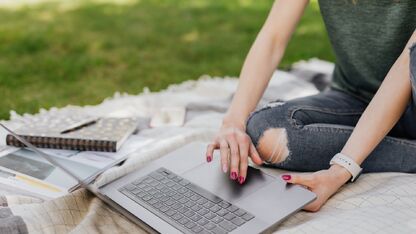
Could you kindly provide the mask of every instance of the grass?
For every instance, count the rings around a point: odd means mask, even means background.
[[[20,6],[0,5],[0,119],[8,119],[10,110],[15,110],[19,113],[36,113],[40,107],[48,108],[54,106],[96,104],[117,91],[138,94],[145,86],[155,91],[165,88],[170,84],[198,78],[202,74],[217,76],[238,76],[242,64],[251,44],[265,19],[273,1],[237,0],[233,1],[225,0],[125,0],[121,1],[109,0],[95,0],[83,1],[69,0],[65,1],[40,2],[36,4]],[[292,62],[313,57],[329,60],[334,60],[316,1],[312,1],[298,28],[282,62],[281,67],[286,69]]]

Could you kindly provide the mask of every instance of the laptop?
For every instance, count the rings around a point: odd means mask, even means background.
[[[220,158],[219,154],[215,154],[212,163],[206,163],[204,155],[207,143],[199,142],[194,142],[184,146],[148,164],[138,170],[124,176],[101,187],[96,187],[90,183],[86,183],[75,174],[67,169],[52,157],[42,152],[0,123],[3,127],[29,148],[42,156],[53,165],[63,170],[79,182],[81,186],[90,191],[110,206],[149,232],[170,233],[261,233],[273,231],[280,222],[317,198],[316,195],[301,186],[288,184],[279,177],[268,174],[257,168],[249,167],[246,182],[242,185],[229,179],[228,174],[222,173],[219,162]]]

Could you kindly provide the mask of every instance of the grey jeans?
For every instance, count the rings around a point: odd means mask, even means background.
[[[252,113],[247,121],[247,132],[256,146],[266,130],[273,128],[282,128],[287,131],[289,155],[284,161],[272,165],[278,168],[295,171],[315,171],[329,168],[329,161],[335,154],[341,151],[366,107],[368,103],[346,93],[332,89],[316,95],[292,100],[285,102],[273,102],[261,109]],[[401,172],[416,173],[416,44],[410,48],[410,67],[412,90],[412,98],[402,116],[396,125],[362,164],[363,172]]]

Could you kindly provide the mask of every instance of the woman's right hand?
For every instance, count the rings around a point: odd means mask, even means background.
[[[248,157],[250,157],[255,164],[259,165],[263,162],[250,138],[247,134],[244,127],[236,125],[223,125],[211,144],[208,145],[206,155],[206,159],[208,163],[212,161],[214,151],[220,149],[221,161],[222,169],[224,173],[230,172],[230,178],[233,180],[237,180],[240,184],[244,183],[247,177]]]

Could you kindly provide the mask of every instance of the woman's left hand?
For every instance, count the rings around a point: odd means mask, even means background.
[[[306,187],[317,195],[317,199],[303,208],[304,210],[314,212],[319,211],[320,209],[332,195],[336,193],[340,187],[346,183],[351,177],[351,175],[346,169],[342,167],[337,165],[333,165],[328,169],[306,174],[286,174],[282,175],[282,179],[284,179],[287,183],[298,184]]]

